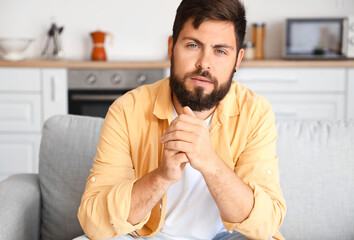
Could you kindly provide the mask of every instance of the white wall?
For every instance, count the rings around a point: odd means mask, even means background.
[[[0,0],[0,37],[34,37],[35,41],[26,52],[27,57],[38,57],[44,45],[46,34],[52,20],[65,27],[62,37],[63,46],[67,59],[90,59],[92,45],[89,33],[98,29],[113,33],[115,37],[113,46],[109,46],[109,39],[106,43],[107,54],[110,60],[163,60],[167,58],[167,38],[172,32],[172,26],[176,9],[181,0],[103,0],[99,1],[89,0]],[[256,22],[265,22],[267,27],[266,48],[265,53],[267,57],[281,57],[282,26],[286,17],[315,16],[337,16],[354,15],[354,0],[244,0],[247,10],[247,16],[249,24]],[[245,38],[250,39],[250,34]]]

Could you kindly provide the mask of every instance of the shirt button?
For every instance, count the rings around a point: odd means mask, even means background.
[[[272,172],[269,168],[267,171],[268,174],[272,174]]]
[[[96,178],[95,180],[95,177],[91,177],[90,181],[91,179],[91,182],[95,182]]]

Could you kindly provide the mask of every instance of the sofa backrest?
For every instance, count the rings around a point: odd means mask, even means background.
[[[280,232],[288,239],[354,239],[354,184],[354,121],[346,122],[342,121],[332,122],[304,121],[279,121],[276,123],[279,135],[277,149],[279,159],[280,179],[288,210]],[[41,233],[42,239],[71,239],[83,233],[77,218],[77,212],[89,173],[92,166],[103,120],[99,118],[68,115],[60,115],[48,119],[44,126],[40,154],[39,176],[42,199],[42,218]]]
[[[92,166],[94,157],[96,153],[98,141],[103,120],[102,118],[86,117],[70,115],[59,115],[51,118],[46,121],[44,125],[40,151],[39,177],[42,201],[41,210],[41,239],[49,240],[50,239],[56,240],[71,239],[83,234],[81,227],[77,218],[77,212],[90,170]]]
[[[354,239],[354,125],[354,121],[338,121],[334,122],[322,121],[277,121],[278,136],[277,151],[279,159],[280,179],[283,192],[287,205],[287,214],[280,231],[286,239]]]

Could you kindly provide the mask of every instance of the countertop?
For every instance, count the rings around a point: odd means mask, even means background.
[[[100,61],[89,61],[67,60],[50,60],[34,59],[29,60],[17,61],[8,61],[0,60],[0,67],[22,67],[45,68],[59,68],[82,69],[120,69],[118,68],[125,69],[154,69],[169,68],[169,61],[157,61],[135,62],[125,62],[119,61],[121,62],[107,61],[108,62]]]
[[[169,68],[170,64],[168,60],[164,61],[152,61],[138,62],[108,61],[109,62],[94,61],[61,60],[53,60],[31,59],[32,60],[14,61],[8,61],[0,60],[0,67],[25,67],[44,68],[48,68],[93,69],[134,69],[162,69]],[[354,68],[354,59],[348,60],[294,60],[272,59],[267,59],[265,60],[243,60],[240,67],[251,68]]]

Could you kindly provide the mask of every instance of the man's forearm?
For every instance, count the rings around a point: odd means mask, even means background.
[[[209,190],[215,201],[219,209],[221,214],[228,222],[239,223],[245,220],[249,215],[252,209],[254,204],[254,200],[253,193],[252,189],[239,178],[222,160],[218,158],[215,162],[214,166],[208,171],[201,172],[204,178]]]
[[[143,220],[144,218],[160,200],[171,184],[164,180],[159,174],[159,169],[156,169],[135,182],[132,191],[130,211],[128,219],[128,222],[133,225],[137,224]]]

